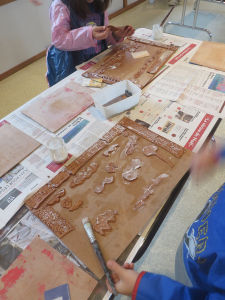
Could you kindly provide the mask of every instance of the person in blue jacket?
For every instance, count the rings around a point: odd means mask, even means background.
[[[207,202],[204,208],[197,218],[189,228],[185,234],[183,241],[177,252],[176,261],[175,272],[179,282],[166,276],[148,272],[144,272],[138,273],[133,269],[134,265],[127,263],[123,266],[118,265],[116,262],[111,260],[107,262],[107,266],[111,270],[116,289],[119,293],[132,296],[132,299],[141,300],[184,300],[220,300],[225,299],[225,203],[225,182],[210,198]],[[215,165],[225,158],[225,148],[224,146],[219,149],[213,148],[210,150],[204,151],[193,160],[193,176],[198,177],[206,173]]]

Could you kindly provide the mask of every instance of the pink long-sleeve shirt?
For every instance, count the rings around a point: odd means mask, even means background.
[[[97,44],[97,40],[93,38],[92,33],[92,26],[85,26],[75,29],[70,30],[70,12],[67,6],[60,0],[54,0],[51,5],[50,9],[51,31],[52,44],[57,48],[61,50],[70,51],[74,51],[86,49],[91,47],[95,47],[97,53],[101,52],[101,47]],[[113,37],[111,33],[107,39],[107,44],[114,44],[117,42]],[[108,15],[106,11],[104,14],[104,25],[107,26],[109,22],[108,19]]]

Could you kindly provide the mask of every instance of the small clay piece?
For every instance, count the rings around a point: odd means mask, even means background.
[[[75,175],[79,169],[85,165],[88,160],[89,160],[96,154],[106,146],[106,141],[100,139],[81,155],[75,160],[67,166],[66,165],[67,173],[69,173]]]
[[[40,189],[26,201],[26,205],[32,210],[33,209],[37,209],[42,203],[44,201],[54,192],[56,188],[53,188],[47,184],[43,186]]]
[[[98,194],[103,192],[105,184],[109,184],[113,182],[114,180],[114,176],[110,176],[112,177],[105,177],[101,184],[98,186],[96,186],[95,191],[95,193],[99,193]]]
[[[137,202],[136,202],[134,206],[134,210],[136,210],[144,206],[145,204],[145,199],[146,201],[148,197],[154,193],[153,187],[156,186],[158,186],[161,182],[162,180],[168,177],[169,177],[169,175],[165,173],[163,173],[157,177],[152,179],[152,183],[147,187],[144,188],[144,193],[139,197]]]
[[[154,145],[147,145],[149,146],[145,146],[142,150],[144,154],[144,155],[149,156],[156,155],[156,151],[158,150],[158,147]]]
[[[71,198],[67,197],[63,199],[62,198],[60,203],[63,208],[70,209],[72,205],[72,201]]]
[[[103,155],[108,157],[109,156],[114,153],[116,152],[117,148],[119,148],[119,145],[118,144],[114,144],[112,145],[111,145],[108,149],[103,152]]]
[[[112,25],[108,25],[107,28],[110,29],[111,33],[112,32],[120,31],[122,29],[120,28]]]
[[[147,128],[133,121],[126,117],[125,117],[118,123],[122,126],[129,129],[133,132],[136,133],[147,140],[164,149],[168,152],[175,156],[177,158],[181,158],[184,153],[186,150],[182,147],[153,132],[151,131]]]
[[[87,167],[86,171],[85,172],[85,177],[86,179],[90,178],[93,173],[93,169],[91,167]]]
[[[108,209],[110,210],[107,210],[103,213],[97,216],[96,218],[96,222],[93,227],[95,231],[104,236],[107,231],[111,231],[112,229],[111,225],[108,223],[117,221],[115,216],[119,213],[115,210]]]
[[[67,220],[60,216],[60,214],[54,210],[54,208],[48,206],[35,211],[34,210],[34,214],[46,225],[60,238],[61,238],[67,234],[71,231],[75,229]]]
[[[105,166],[105,171],[108,173],[115,173],[118,168],[119,167],[114,164],[116,163],[111,162],[109,163]]]
[[[136,148],[138,137],[135,135],[131,135],[128,137],[128,141],[125,147],[121,153],[121,158],[125,158],[128,154],[129,155],[133,154]]]
[[[122,176],[122,177],[128,181],[132,181],[136,179],[138,177],[138,173],[137,169],[141,167],[142,165],[142,161],[141,163],[140,159],[132,159],[131,165],[129,166],[123,171]]]
[[[98,165],[96,162],[91,162],[89,167],[92,169],[93,173],[97,171]]]
[[[61,189],[54,194],[58,197],[59,197],[59,198],[64,196],[66,192],[64,188]]]
[[[169,177],[169,175],[165,173],[162,174],[157,177],[152,179],[153,185],[156,186],[160,184],[163,179]]]
[[[129,136],[129,133],[126,129],[122,134],[122,136],[127,137]]]
[[[47,201],[47,205],[53,205],[59,202],[60,201],[60,197],[58,196],[56,196],[51,199]]]
[[[139,197],[137,202],[135,203],[134,210],[136,210],[144,206],[145,204],[145,199],[146,201],[148,197],[154,193],[154,190],[152,189],[153,187],[152,183],[149,187],[144,188],[144,193]]]
[[[158,147],[154,145],[149,145],[147,146],[146,146],[142,149],[143,153],[147,156],[155,156],[157,157],[164,162],[170,166],[171,168],[175,166],[174,165],[171,161],[167,160],[166,160],[161,156],[155,152],[158,150]]]
[[[83,205],[83,201],[81,200],[79,200],[75,202],[69,209],[69,211],[73,211],[76,210]]]
[[[75,176],[72,178],[71,184],[70,182],[70,187],[73,188],[77,186],[78,185],[82,184],[84,182],[84,178],[83,177]]]
[[[54,185],[58,187],[70,177],[70,174],[66,171],[62,171],[58,173],[50,182],[50,184]]]
[[[87,179],[91,177],[91,175],[97,171],[98,165],[96,162],[91,162],[89,166],[85,167],[81,170],[74,176],[72,177],[72,181],[70,183],[70,187],[72,188],[76,187],[76,186],[81,184]]]

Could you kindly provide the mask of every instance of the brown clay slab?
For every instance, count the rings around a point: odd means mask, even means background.
[[[0,280],[0,299],[5,300],[9,299],[38,300],[45,300],[44,293],[47,289],[48,290],[64,284],[68,284],[71,299],[87,300],[92,292],[97,282],[91,277],[50,246],[44,241],[39,238],[35,238],[32,242],[18,257],[6,272],[2,276]]]
[[[198,50],[197,51],[193,56],[190,61],[192,63],[203,66],[218,70],[225,71],[225,44],[221,43],[204,41],[205,42],[202,42]]]
[[[164,45],[155,42],[149,41],[144,41],[137,38],[130,37],[123,42],[119,44],[114,46],[110,53],[109,53],[93,66],[84,73],[82,75],[89,78],[102,78],[104,82],[110,84],[123,80],[127,79],[131,81],[137,85],[142,88],[152,80],[155,75],[159,70],[169,59],[173,55],[178,48],[174,46]],[[135,55],[138,56],[138,53],[142,53],[144,51],[150,55],[144,57],[140,57],[135,59]]]
[[[41,144],[35,140],[21,131],[10,124],[6,123],[2,123],[0,126],[0,177],[3,175],[16,165],[25,158]]]
[[[120,122],[111,129],[105,136],[76,159],[67,167],[69,178],[56,188],[54,193],[50,193],[46,200],[45,186],[28,199],[26,205],[38,216],[39,212],[49,207],[57,212],[63,220],[67,220],[68,233],[63,235],[61,241],[74,253],[99,277],[104,274],[90,244],[82,225],[82,218],[89,217],[94,227],[98,217],[111,209],[111,222],[104,224],[104,236],[96,231],[96,236],[106,260],[111,259],[117,259],[134,238],[163,207],[176,185],[188,170],[191,162],[191,152],[150,131],[146,128],[127,118],[123,118]],[[65,189],[64,197],[63,195],[58,202],[56,191]],[[146,156],[143,151],[144,147],[148,154],[155,151],[157,155]],[[50,228],[59,236],[59,228]],[[53,186],[51,180],[48,184],[49,192]],[[34,199],[38,199],[39,207],[35,206]],[[44,200],[39,199],[43,190]],[[140,199],[145,199],[142,206]],[[100,192],[104,181],[104,189]],[[52,224],[54,220],[45,223]],[[54,186],[58,184],[55,179]],[[131,169],[131,173],[125,173]]]
[[[55,132],[91,105],[93,104],[93,100],[91,96],[91,90],[87,88],[83,87],[77,83],[73,82],[69,82],[68,84],[55,90],[46,97],[42,96],[38,98],[25,109],[21,112],[29,117],[47,129],[52,132]]]

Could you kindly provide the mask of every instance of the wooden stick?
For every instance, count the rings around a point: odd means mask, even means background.
[[[172,6],[170,10],[166,16],[165,17],[160,24],[160,28],[161,27],[163,26],[170,15],[175,7],[175,6],[176,5]]]

